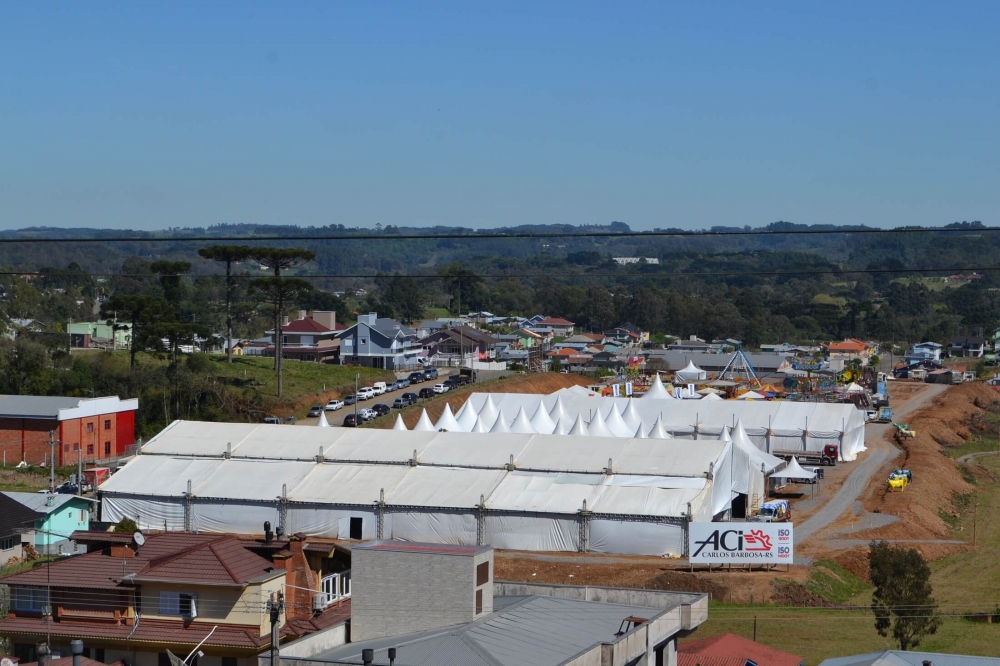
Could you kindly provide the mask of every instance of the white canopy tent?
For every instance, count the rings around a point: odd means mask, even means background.
[[[677,381],[687,383],[689,382],[702,381],[707,379],[707,372],[694,364],[690,359],[684,369],[676,371],[675,376]]]
[[[816,472],[804,469],[798,462],[796,458],[792,457],[791,461],[781,470],[769,474],[770,478],[786,480],[813,480],[816,476]]]

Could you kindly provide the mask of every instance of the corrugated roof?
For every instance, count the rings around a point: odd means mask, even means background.
[[[68,409],[77,407],[83,399],[76,397],[2,395],[0,399],[0,417],[25,418],[31,417],[40,418],[57,418],[60,409]]]
[[[35,521],[44,518],[42,514],[32,510],[16,500],[9,497],[4,492],[0,497],[0,537],[7,537],[16,531],[33,527]]]
[[[723,662],[709,661],[680,661],[680,656],[690,657],[694,656],[700,659],[739,659],[741,664],[749,660],[761,665],[774,666],[799,666],[805,661],[802,657],[783,652],[757,642],[729,633],[678,645],[679,664],[691,664],[700,663],[704,666],[722,666]]]
[[[46,493],[10,492],[3,492],[2,494],[16,501],[34,511],[45,514],[50,513],[58,509],[65,504],[75,499],[85,502],[90,502],[90,500],[69,494],[56,494],[50,495]],[[51,505],[47,504],[50,497],[54,500]]]
[[[889,650],[882,652],[876,652],[851,656],[827,659],[821,662],[820,666],[921,666],[925,661],[929,661],[935,666],[1000,666],[1000,658],[950,654],[943,653]]]

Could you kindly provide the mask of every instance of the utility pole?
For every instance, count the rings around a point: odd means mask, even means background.
[[[280,617],[284,609],[284,605],[283,594],[280,592],[271,594],[267,607],[270,619],[271,631],[271,644],[270,648],[271,666],[280,666],[279,641]]]
[[[354,398],[354,404],[355,426],[359,425],[357,422],[358,408],[358,400],[359,380],[360,374],[359,371],[356,375],[356,387]]]
[[[50,475],[49,493],[52,494],[55,492],[55,487],[54,483],[55,479],[55,447],[57,443],[55,439],[55,430],[49,432],[49,438],[48,442],[50,446]]]

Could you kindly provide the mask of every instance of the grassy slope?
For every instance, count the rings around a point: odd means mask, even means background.
[[[873,627],[873,616],[867,608],[871,589],[834,563],[819,561],[806,585],[809,590],[839,604],[860,607],[856,610],[785,608],[712,603],[708,621],[691,637],[695,639],[728,632],[753,638],[753,618],[757,616],[757,640],[775,648],[806,657],[806,664],[817,664],[826,658],[894,648],[891,639],[878,636]],[[995,556],[1000,546],[1000,482],[981,485],[983,492],[977,494],[977,548],[930,562],[934,595],[944,619],[936,634],[925,638],[918,649],[939,652],[995,656],[1000,645],[1000,625],[973,622],[953,615],[993,611],[1000,603],[1000,563]],[[973,515],[971,510],[961,517],[953,538],[971,540]],[[1000,478],[1000,459],[989,457],[978,461],[995,476]]]
[[[306,396],[334,391],[354,392],[355,373],[360,373],[360,385],[364,386],[376,381],[395,381],[395,376],[392,372],[376,369],[305,362],[285,359],[283,366],[283,379],[285,400],[297,400]],[[244,357],[234,358],[232,365],[226,364],[224,356],[211,356],[213,376],[239,381],[248,380],[264,397],[277,398],[277,376],[273,369],[273,359]]]

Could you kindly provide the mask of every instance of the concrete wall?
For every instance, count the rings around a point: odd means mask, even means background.
[[[352,604],[351,641],[356,642],[387,636],[403,634],[473,621],[492,611],[493,585],[483,585],[483,614],[475,614],[476,566],[484,561],[489,562],[491,578],[493,570],[493,550],[487,550],[474,556],[464,555],[365,549],[355,549],[352,554]]]

